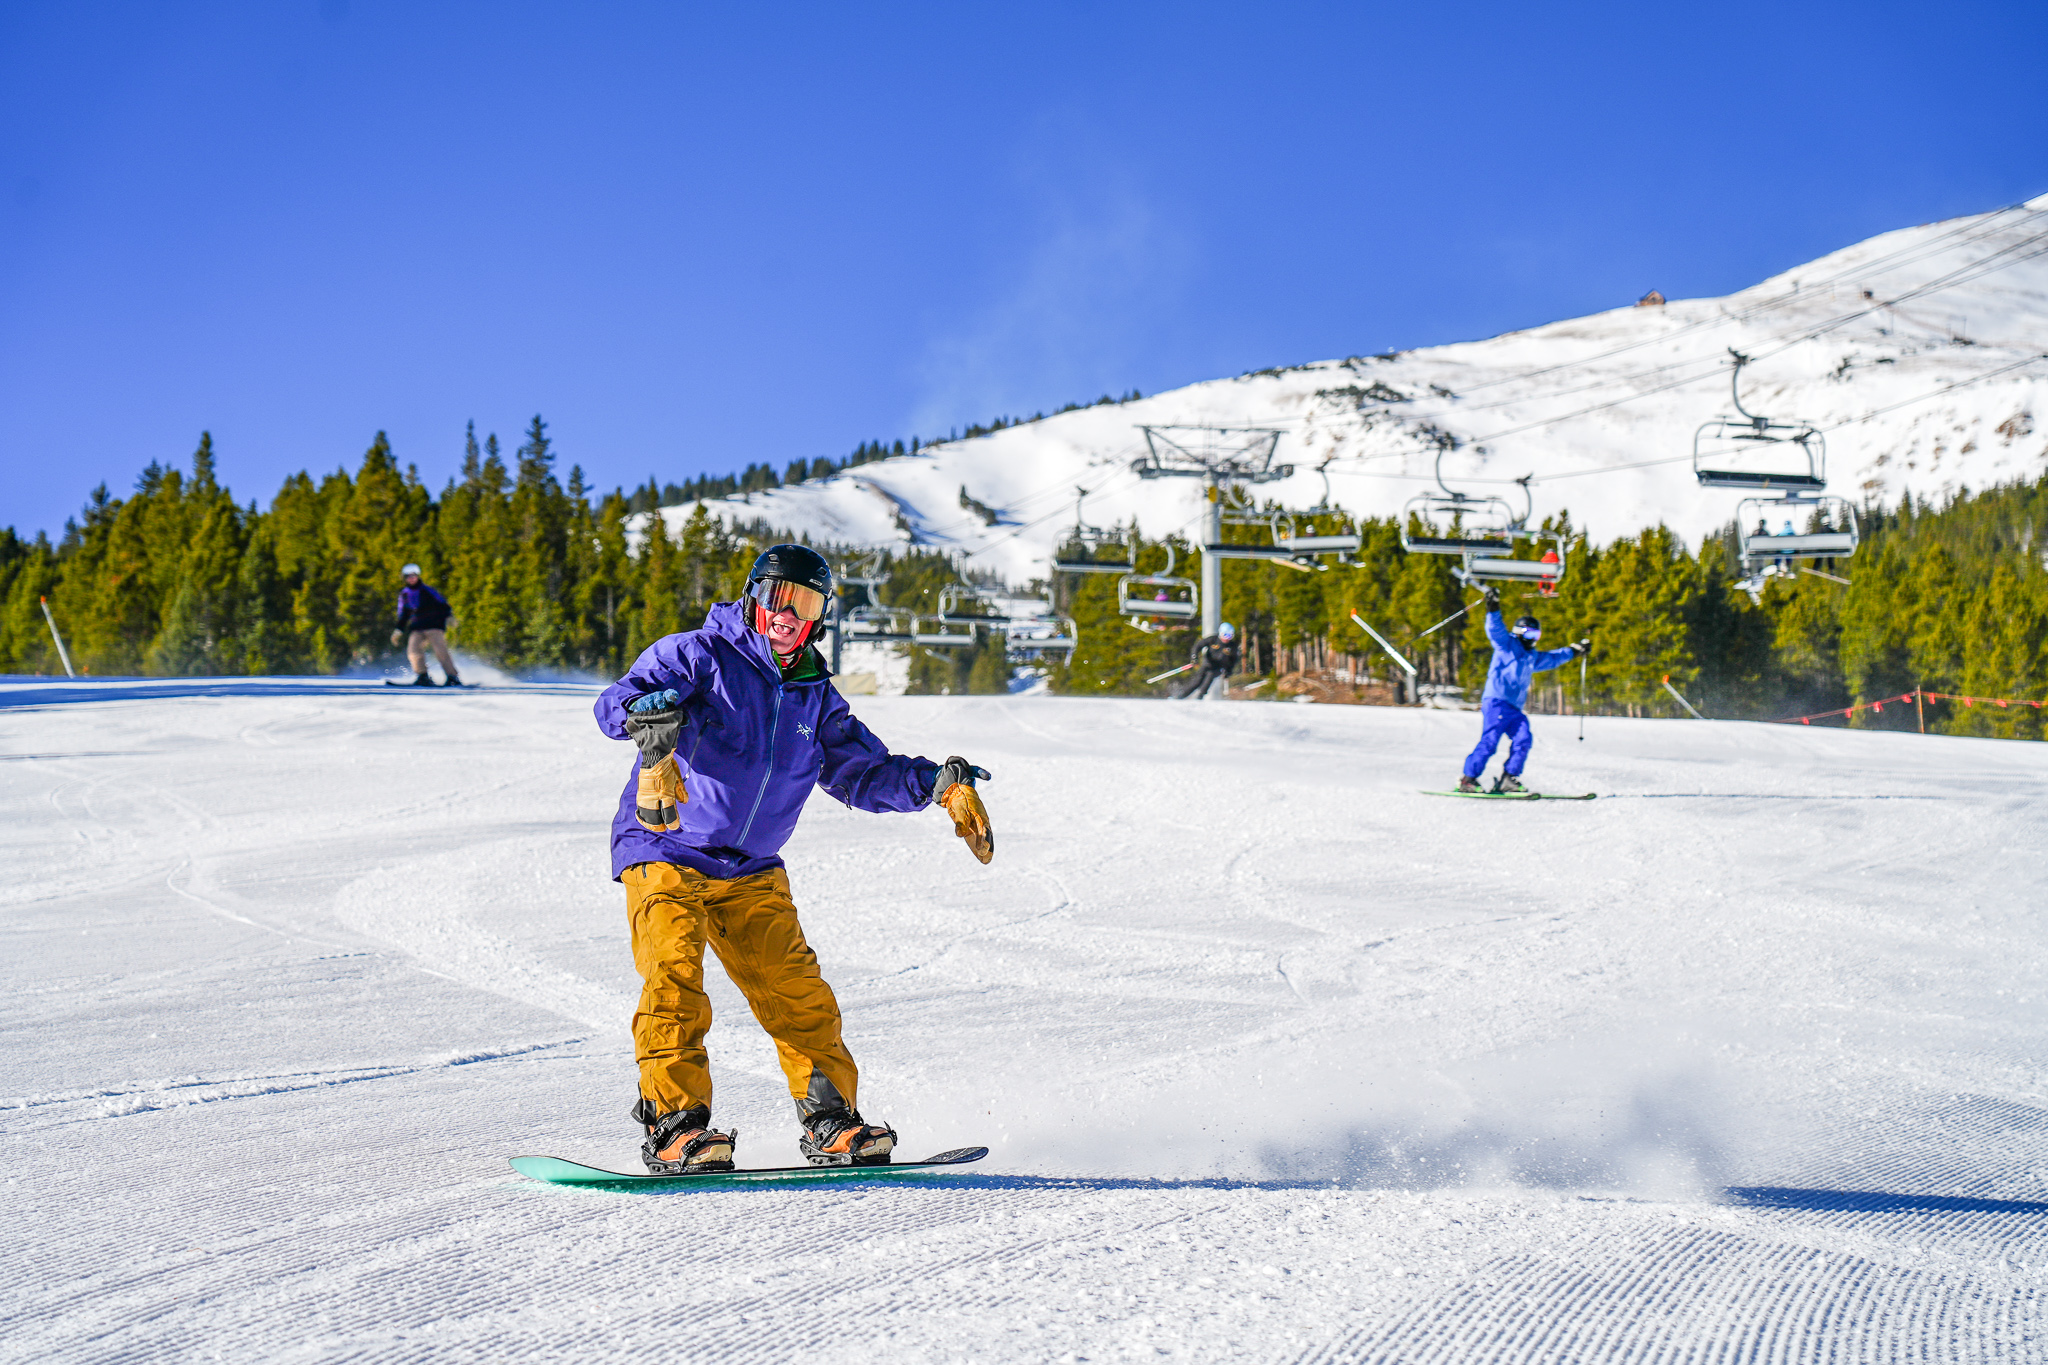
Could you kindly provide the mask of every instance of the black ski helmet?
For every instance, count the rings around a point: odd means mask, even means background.
[[[749,585],[767,578],[779,579],[811,587],[829,598],[833,591],[832,573],[826,561],[814,551],[802,545],[786,543],[772,546],[761,552],[752,566],[747,581]]]
[[[1540,622],[1532,615],[1525,614],[1516,621],[1511,633],[1517,637],[1527,639],[1530,632],[1535,632],[1540,635]]]
[[[831,570],[823,558],[805,546],[786,543],[769,547],[758,556],[750,570],[742,601],[749,626],[758,634],[768,635],[768,614],[756,597],[756,585],[766,580],[782,581],[813,589],[824,599],[823,612],[830,613],[833,590]],[[822,614],[818,620],[802,620],[796,639],[799,651],[818,632],[823,619]]]

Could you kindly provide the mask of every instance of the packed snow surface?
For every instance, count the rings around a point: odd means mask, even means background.
[[[872,817],[818,796],[788,851],[792,882],[864,1070],[862,1108],[900,1129],[908,1156],[986,1142],[980,1167],[919,1182],[620,1193],[545,1186],[515,1176],[508,1155],[547,1152],[627,1171],[637,1162],[624,893],[606,878],[605,829],[630,757],[593,728],[588,688],[540,685],[421,695],[321,680],[57,682],[0,685],[5,929],[0,1105],[7,1178],[0,1358],[11,1360],[1323,1361],[2038,1360],[2048,1354],[2048,1096],[2042,805],[2048,746],[1719,722],[1538,719],[1533,784],[1594,802],[1514,805],[1442,798],[1476,727],[1466,714],[1279,704],[860,697],[858,712],[897,747],[987,765],[997,858],[977,865],[938,813]],[[791,1163],[796,1130],[769,1044],[713,967],[718,1120],[738,1127],[746,1165]]]
[[[1823,434],[1830,493],[1894,507],[1905,492],[1929,500],[2048,473],[2048,195],[2021,206],[1893,231],[1829,254],[1726,297],[1686,299],[1546,323],[1491,338],[1398,353],[1316,361],[1197,383],[1128,403],[1090,407],[859,467],[832,478],[711,503],[715,510],[835,543],[931,545],[1018,584],[1046,575],[1053,552],[1076,523],[1075,488],[1090,490],[1079,515],[1094,526],[1138,524],[1148,537],[1196,531],[1202,486],[1191,478],[1139,478],[1131,466],[1146,449],[1140,425],[1263,428],[1281,432],[1274,462],[1296,472],[1254,492],[1300,510],[1330,498],[1354,514],[1395,516],[1435,484],[1439,447],[1447,486],[1475,496],[1499,495],[1524,511],[1515,480],[1529,475],[1531,525],[1564,512],[1602,544],[1663,521],[1694,541],[1735,519],[1741,493],[1700,488],[1690,467],[1696,430],[1733,409],[1730,349],[1754,358],[1740,378],[1744,408],[1778,421],[1810,423]],[[662,512],[678,528],[695,504]],[[990,525],[965,499],[980,501],[998,516]]]

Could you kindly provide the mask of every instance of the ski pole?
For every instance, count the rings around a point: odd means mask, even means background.
[[[1467,613],[1473,605],[1478,605],[1483,598],[1468,604],[1456,612],[1422,632],[1417,638],[1424,638]]]
[[[1581,681],[1579,711],[1579,730],[1578,739],[1580,743],[1584,741],[1585,699],[1587,660],[1587,653],[1581,653]]]
[[[1173,677],[1190,670],[1194,667],[1194,663],[1188,663],[1145,680],[1147,685],[1152,685]]]

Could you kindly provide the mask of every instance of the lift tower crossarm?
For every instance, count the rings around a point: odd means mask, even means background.
[[[1216,635],[1221,623],[1221,561],[1222,557],[1221,490],[1225,484],[1257,484],[1288,478],[1294,473],[1293,465],[1272,463],[1283,429],[1210,426],[1140,426],[1148,452],[1132,464],[1140,478],[1187,477],[1204,480],[1203,558],[1200,584],[1201,628],[1204,638]]]

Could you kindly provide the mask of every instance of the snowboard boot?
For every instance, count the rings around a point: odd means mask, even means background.
[[[799,1147],[812,1165],[889,1165],[897,1134],[885,1125],[867,1125],[857,1111],[841,1106],[817,1109],[805,1117]]]
[[[443,687],[454,688],[461,688],[465,686],[460,679],[458,675],[452,673],[447,675],[442,685]]]
[[[429,687],[434,686],[428,673],[423,671],[417,674],[411,685],[417,687]]]
[[[643,1099],[632,1109],[632,1116],[644,1125],[648,1135],[642,1146],[642,1157],[652,1175],[670,1175],[734,1170],[732,1155],[738,1132],[719,1132],[708,1127],[709,1107],[700,1106],[655,1118],[652,1105]]]
[[[1496,781],[1493,788],[1494,794],[1521,794],[1527,791],[1516,774],[1503,773]]]
[[[1477,779],[1470,776],[1461,776],[1457,788],[1458,792],[1468,794],[1480,794],[1482,789]]]

